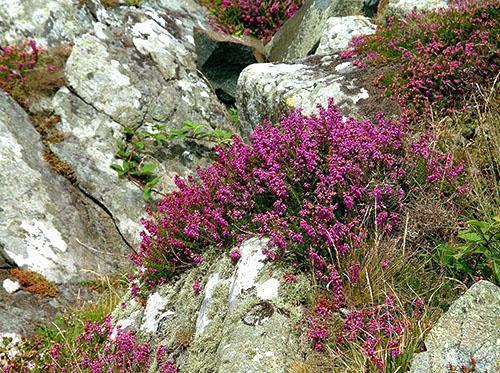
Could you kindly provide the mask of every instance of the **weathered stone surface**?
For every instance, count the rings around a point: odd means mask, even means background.
[[[265,46],[265,53],[269,61],[274,62],[279,62],[299,59],[308,56],[314,52],[325,29],[326,23],[329,18],[335,16],[363,15],[364,0],[306,0],[304,4],[294,16],[286,21],[270,42]]]
[[[210,82],[218,97],[223,101],[229,104],[233,104],[236,94],[236,86],[239,75],[244,68],[249,65],[258,62],[263,62],[262,47],[261,43],[248,38],[238,38],[222,33],[209,30],[195,29],[194,39],[195,38],[197,61],[197,67]]]
[[[54,45],[59,43],[72,41],[74,37],[86,32],[92,28],[92,18],[91,14],[86,7],[78,6],[78,1],[72,0],[0,0],[0,42],[14,43],[28,38],[32,38],[44,45]]]
[[[463,365],[469,368],[471,356],[476,360],[476,372],[500,372],[500,288],[493,284],[484,280],[475,284],[461,297],[453,303],[449,309],[438,321],[433,327],[425,341],[427,351],[416,355],[412,361],[411,372],[415,373],[434,372],[449,372],[449,363],[457,369]]]
[[[448,2],[445,0],[390,0],[384,8],[380,10],[379,16],[385,18],[390,16],[401,17],[415,9],[418,11],[433,10],[448,7]]]
[[[361,16],[347,16],[345,17],[332,17],[327,20],[325,28],[321,36],[320,42],[315,54],[323,55],[339,53],[341,51],[347,48],[351,39],[355,36],[368,35],[375,33],[376,25],[372,24],[369,18]]]
[[[155,345],[162,343],[174,347],[184,342],[187,346],[176,354],[175,359],[181,372],[285,372],[289,363],[298,358],[298,340],[292,325],[300,319],[302,312],[298,304],[301,290],[307,280],[301,277],[293,284],[282,283],[282,271],[271,267],[260,250],[267,244],[267,240],[249,239],[240,246],[241,258],[235,267],[227,257],[215,259],[208,256],[203,265],[188,272],[175,284],[161,286],[148,297],[145,308],[141,311],[135,306],[115,310],[114,318],[121,323],[132,325]],[[196,279],[202,283],[204,290],[196,296],[191,286]]]
[[[103,204],[111,213],[121,233],[131,242],[140,230],[139,219],[143,210],[143,204],[142,191],[126,180],[117,178],[116,172],[109,167],[114,161],[114,150],[118,141],[122,135],[122,127],[108,116],[98,112],[64,88],[57,93],[53,101],[56,111],[61,117],[59,128],[65,135],[65,139],[62,143],[51,144],[51,149],[62,159],[72,166],[79,183],[80,188]]]
[[[38,135],[31,124],[25,112],[9,97],[0,91],[0,167],[2,174],[0,181],[0,200],[2,201],[0,219],[0,252],[11,262],[20,267],[26,267],[42,274],[50,280],[57,282],[64,282],[86,277],[82,270],[99,270],[104,272],[112,270],[123,260],[123,245],[109,217],[92,204],[90,205],[64,178],[52,172],[42,157],[42,146]]]
[[[326,107],[329,98],[333,98],[336,104],[342,111],[344,115],[363,117],[372,116],[377,110],[392,115],[396,110],[397,105],[381,97],[377,97],[377,108],[371,102],[374,97],[369,93],[374,89],[371,80],[365,70],[360,70],[351,63],[339,60],[332,56],[313,56],[293,64],[255,64],[248,67],[241,73],[238,84],[237,106],[239,110],[240,131],[245,137],[265,118],[275,122],[284,112],[293,108],[302,108],[305,114],[310,114],[316,111],[318,103]]]
[[[143,211],[142,191],[128,180],[121,180],[110,167],[113,162],[117,141],[123,138],[123,128],[147,129],[154,125],[163,125],[167,130],[178,127],[186,120],[217,127],[230,128],[229,120],[225,109],[205,81],[196,71],[196,56],[193,35],[194,25],[200,27],[203,13],[189,12],[185,9],[194,9],[194,3],[187,1],[176,1],[167,4],[153,1],[143,8],[119,8],[101,15],[102,22],[94,23],[94,31],[75,39],[75,44],[68,60],[65,74],[69,86],[56,94],[53,103],[56,112],[62,119],[59,129],[65,134],[65,141],[50,147],[58,156],[72,166],[82,189],[106,207],[111,213],[123,235],[131,242],[137,241],[140,228],[139,219]],[[200,145],[184,143],[170,143],[150,155],[149,161],[158,165],[158,174],[163,176],[158,189],[169,190],[173,188],[173,179],[176,174],[187,175],[202,161],[207,150]]]
[[[1,364],[3,360],[13,359],[15,356],[19,354],[19,350],[18,346],[21,342],[21,336],[16,333],[0,333],[0,367],[3,368],[2,364]]]

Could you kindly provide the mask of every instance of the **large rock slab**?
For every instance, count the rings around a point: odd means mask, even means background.
[[[361,16],[347,16],[345,17],[332,17],[328,19],[324,30],[321,36],[318,47],[315,53],[320,55],[335,54],[347,49],[350,41],[355,36],[367,35],[374,34],[376,30],[376,26],[371,22],[369,18]]]
[[[341,16],[362,15],[365,5],[363,0],[306,0],[302,6],[293,17],[286,21],[265,48],[265,54],[269,61],[274,62],[278,62],[294,60],[306,57],[314,52],[324,31],[329,18],[335,16]]]
[[[304,297],[309,283],[301,275],[293,284],[285,284],[282,279],[283,269],[272,268],[261,251],[267,244],[267,240],[249,239],[240,246],[241,258],[236,266],[226,257],[215,259],[208,254],[205,264],[186,273],[175,285],[162,285],[147,298],[146,306],[142,307],[136,302],[125,298],[126,309],[116,309],[114,317],[123,328],[134,328],[155,345],[162,343],[172,348],[184,343],[184,348],[178,350],[174,357],[180,371],[189,373],[200,372],[286,372],[289,364],[299,359],[299,340],[293,325],[301,319],[302,311],[299,305],[301,293]],[[199,281],[203,290],[198,294],[192,290],[194,281]]]
[[[33,128],[26,113],[6,93],[0,92],[0,167],[2,174],[0,181],[0,200],[2,201],[0,219],[0,257],[6,258],[9,263],[21,267],[25,267],[42,274],[51,281],[62,282],[77,280],[86,277],[84,270],[90,270],[104,272],[115,271],[119,263],[123,262],[124,253],[123,242],[118,234],[110,217],[98,207],[81,195],[66,179],[52,171],[43,159],[43,150],[38,133]]]
[[[389,115],[397,114],[397,105],[388,99],[383,97],[381,93],[372,86],[370,75],[366,70],[359,69],[350,62],[339,60],[333,56],[314,56],[296,62],[292,64],[275,64],[271,63],[250,65],[241,73],[238,83],[238,89],[237,104],[240,122],[240,131],[246,137],[265,118],[275,122],[284,113],[293,108],[301,108],[305,114],[316,113],[318,104],[325,106],[332,97],[345,116],[369,117],[379,111],[384,112]]]
[[[75,36],[88,32],[92,27],[92,16],[88,9],[83,6],[79,6],[78,1],[72,0],[0,0],[0,42],[13,43],[18,42],[24,39],[31,38],[44,45],[54,45],[64,42],[71,42]]]
[[[66,66],[65,75],[68,87],[60,90],[53,99],[54,111],[62,117],[59,128],[65,135],[65,140],[58,144],[51,145],[51,149],[63,160],[73,167],[81,188],[109,210],[123,235],[132,243],[138,239],[139,219],[142,214],[144,204],[141,190],[133,183],[120,179],[110,167],[115,161],[114,156],[117,142],[124,138],[123,131],[126,127],[145,131],[155,125],[162,125],[167,130],[180,127],[184,121],[188,120],[216,128],[231,128],[227,112],[203,77],[197,72],[195,47],[193,35],[194,27],[206,27],[201,7],[187,0],[170,2],[153,1],[140,8],[117,8],[112,11],[101,9],[99,18],[102,22],[94,22],[93,31],[77,38]],[[155,163],[162,178],[158,188],[167,191],[174,187],[173,179],[176,174],[187,175],[199,164],[203,162],[207,149],[195,143],[177,142],[170,143],[148,155],[148,161]]]
[[[427,351],[416,355],[411,363],[411,373],[435,372],[449,373],[449,364],[459,370],[461,366],[470,367],[471,356],[476,362],[476,372],[500,372],[500,288],[492,283],[483,280],[473,285],[466,293],[453,303],[447,312],[436,323],[425,340],[425,344]]]

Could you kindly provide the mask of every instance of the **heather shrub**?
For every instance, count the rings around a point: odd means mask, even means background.
[[[152,287],[170,280],[181,271],[201,263],[204,251],[211,246],[227,249],[249,236],[262,235],[271,239],[265,253],[270,260],[292,264],[296,269],[312,269],[321,280],[328,283],[336,270],[329,267],[351,250],[357,248],[375,232],[390,234],[394,230],[407,200],[413,195],[435,187],[444,196],[455,192],[455,184],[462,167],[453,165],[451,156],[433,150],[431,137],[409,140],[407,124],[403,121],[394,122],[386,120],[379,114],[375,122],[344,119],[331,101],[327,108],[319,108],[319,115],[305,116],[298,110],[285,117],[275,127],[265,121],[253,131],[250,146],[235,136],[232,145],[218,148],[216,161],[207,168],[198,170],[198,178],[176,179],[178,190],[169,194],[159,202],[155,211],[148,210],[149,218],[143,221],[145,229],[139,250],[131,256],[135,264],[141,268],[137,280],[141,286]]]
[[[13,356],[3,355],[0,340],[0,371],[12,373],[26,372],[147,372],[153,365],[162,373],[173,373],[177,371],[175,365],[171,360],[171,350],[162,345],[155,350],[137,336],[133,330],[121,330],[111,323],[110,314],[118,307],[128,284],[123,276],[99,276],[92,280],[87,281],[81,284],[99,294],[97,301],[80,305],[67,310],[56,318],[51,324],[41,325],[31,337],[22,340],[21,344],[16,346],[16,352]]]
[[[238,35],[249,35],[261,39],[266,42],[269,41],[283,23],[289,18],[294,15],[302,3],[302,0],[201,0],[200,3],[208,7],[212,21],[215,27],[227,33]]]
[[[160,372],[169,373],[177,372],[175,365],[166,354],[168,352],[165,346],[160,345],[155,353],[148,343],[141,343],[136,337],[134,331],[123,331],[118,327],[114,327],[111,322],[111,317],[107,316],[103,322],[96,322],[86,321],[83,331],[76,339],[76,348],[71,351],[65,350],[61,344],[56,343],[52,345],[48,353],[35,355],[32,360],[24,361],[15,360],[9,363],[4,369],[4,373],[17,372],[55,372],[59,373],[70,372],[148,372],[156,357]]]
[[[61,46],[52,48],[48,50],[42,47],[38,46],[34,40],[24,41],[19,45],[11,45],[0,47],[0,89],[4,90],[8,93],[26,109],[29,107],[27,101],[45,96],[49,96],[57,91],[60,87],[64,85],[64,66],[71,49],[67,46]]]
[[[356,62],[359,66],[369,66],[379,68],[381,72],[374,83],[384,88],[387,94],[395,98],[414,115],[429,113],[445,115],[464,108],[466,98],[477,89],[476,85],[491,85],[497,74],[500,60],[498,45],[500,32],[498,3],[494,1],[482,1],[468,0],[453,4],[449,9],[418,13],[413,11],[403,19],[390,19],[387,25],[379,27],[374,35],[354,38],[351,43],[352,49],[343,53],[344,57],[356,56],[361,59]]]
[[[15,86],[23,83],[24,75],[26,71],[34,68],[38,61],[41,51],[37,46],[35,41],[24,41],[21,46],[15,45],[7,46],[0,48],[0,87],[8,92],[14,88]]]

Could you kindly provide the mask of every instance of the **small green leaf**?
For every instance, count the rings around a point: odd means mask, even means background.
[[[143,175],[148,175],[153,174],[156,169],[156,165],[153,163],[144,163],[141,168],[139,172]]]
[[[458,233],[458,237],[468,242],[472,242],[475,243],[483,241],[483,237],[477,233],[469,230],[465,230]]]
[[[161,178],[157,176],[146,184],[146,187],[152,188],[159,183],[160,179]]]
[[[119,164],[113,163],[112,165],[111,163],[111,168],[115,170],[121,172],[119,171],[123,171],[122,165],[121,167]]]
[[[143,193],[143,197],[145,201],[149,201],[151,199],[152,189],[148,187],[145,187]]]
[[[146,147],[145,146],[144,142],[140,141],[139,141],[135,143],[134,142],[134,147],[135,147],[137,151],[141,151],[142,150]]]

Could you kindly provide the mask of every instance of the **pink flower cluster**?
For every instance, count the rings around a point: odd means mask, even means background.
[[[233,34],[251,35],[268,42],[278,30],[283,22],[295,14],[303,0],[222,0],[219,5],[214,4],[211,12],[215,26],[221,30]]]
[[[28,70],[33,69],[38,62],[40,54],[44,53],[44,49],[38,47],[34,40],[31,40],[22,42],[21,46],[15,45],[0,47],[0,88],[4,89],[8,92],[14,84],[22,84],[24,73]]]
[[[55,344],[50,348],[48,358],[50,362],[46,363],[42,356],[37,357],[42,360],[28,362],[26,368],[12,365],[7,366],[5,373],[12,373],[22,371],[38,371],[64,373],[83,371],[94,373],[111,372],[148,372],[152,362],[152,349],[148,343],[141,343],[137,340],[134,331],[123,331],[112,325],[110,315],[102,323],[86,321],[84,332],[76,338],[76,349],[70,352],[71,357],[64,353],[60,344]],[[177,368],[171,359],[166,356],[167,348],[161,344],[156,351],[156,361],[161,373],[177,373]]]
[[[313,312],[306,318],[307,324],[307,335],[316,350],[322,350],[327,344],[339,350],[348,343],[355,343],[359,345],[370,363],[379,371],[384,371],[386,362],[391,359],[395,359],[401,355],[404,341],[404,334],[409,328],[407,317],[395,303],[395,296],[388,294],[383,304],[365,308],[360,310],[354,309],[348,311],[340,320],[332,316],[338,305],[323,299],[319,300]]]
[[[269,237],[270,243],[264,252],[270,260],[279,260],[291,263],[298,269],[312,266],[320,279],[337,291],[336,302],[342,303],[341,287],[338,270],[330,265],[332,254],[341,257],[352,248],[357,248],[373,229],[388,233],[394,230],[405,200],[409,195],[438,182],[454,183],[460,169],[449,162],[447,157],[434,150],[431,143],[409,140],[408,127],[404,121],[389,121],[378,115],[376,121],[344,119],[331,100],[327,108],[319,108],[319,114],[307,117],[297,110],[282,118],[280,123],[274,126],[265,121],[253,131],[250,146],[236,136],[231,146],[217,149],[217,159],[207,168],[198,170],[198,177],[186,180],[176,179],[178,190],[171,193],[158,203],[156,211],[148,210],[149,218],[143,221],[142,243],[137,253],[131,255],[132,260],[141,270],[135,281],[149,288],[170,280],[181,271],[201,263],[203,252],[210,247],[228,250],[247,237],[258,235]],[[235,262],[240,251],[232,251],[231,258]],[[351,276],[356,279],[358,270],[354,265]]]
[[[498,12],[498,1],[488,1],[466,0],[458,3],[448,9],[421,13],[411,13],[403,20],[391,19],[387,26],[379,28],[376,34],[354,38],[351,44],[352,49],[344,52],[342,56],[348,58],[355,56],[363,58],[356,63],[360,66],[377,66],[383,72],[375,79],[375,83],[386,88],[387,92],[399,100],[403,107],[415,115],[432,112],[439,114],[448,114],[463,107],[463,97],[476,90],[476,84],[490,86],[497,75],[500,62],[500,54],[498,46],[498,35],[500,28]]]

